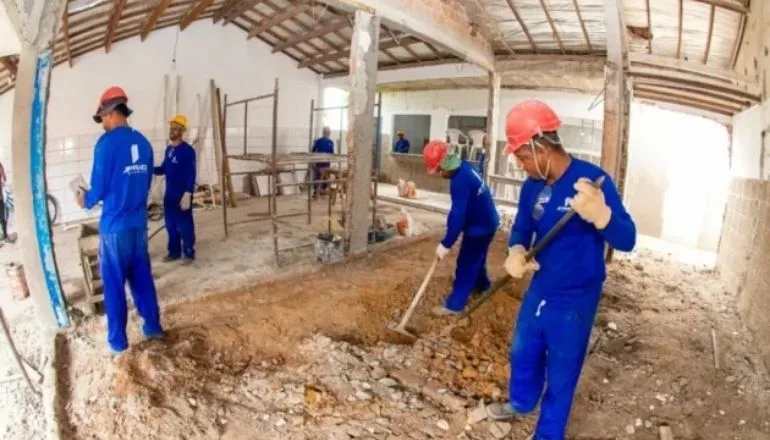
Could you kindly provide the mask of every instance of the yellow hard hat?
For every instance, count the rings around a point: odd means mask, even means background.
[[[187,128],[188,122],[188,121],[187,117],[181,114],[178,114],[171,119],[170,118],[169,123],[175,123],[183,127],[183,128]]]
[[[403,135],[404,133],[405,132],[401,129],[398,129],[397,132],[398,135]]]

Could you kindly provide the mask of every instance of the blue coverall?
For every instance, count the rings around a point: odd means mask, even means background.
[[[564,440],[573,398],[583,364],[606,273],[604,257],[605,241],[614,248],[623,251],[631,251],[635,245],[636,229],[633,221],[623,206],[618,191],[608,175],[598,167],[588,162],[573,158],[565,173],[549,187],[541,180],[527,179],[522,187],[519,206],[509,240],[509,246],[520,245],[529,248],[534,234],[539,239],[569,210],[568,199],[577,195],[573,185],[579,178],[584,177],[593,181],[601,175],[606,175],[602,188],[606,203],[613,212],[609,223],[603,231],[576,216],[570,221],[554,240],[541,251],[536,258],[541,267],[534,275],[519,312],[511,352],[510,404],[517,413],[524,414],[532,412],[542,397],[541,409],[534,440]]]
[[[195,188],[196,174],[196,153],[192,146],[183,141],[177,146],[167,146],[162,164],[154,169],[154,175],[166,175],[166,185],[164,197],[164,219],[168,237],[168,257],[172,259],[178,258],[182,255],[188,259],[195,259],[195,229],[192,209],[183,210],[179,206],[185,192],[193,193]]]
[[[470,163],[462,161],[460,167],[450,179],[451,208],[447,220],[447,231],[441,243],[446,248],[451,248],[462,232],[463,236],[457,261],[455,278],[452,291],[446,300],[444,305],[447,309],[458,312],[463,310],[469,296],[474,290],[483,291],[488,289],[491,283],[487,274],[486,261],[489,248],[499,225],[499,215],[495,206],[490,190],[478,173]]]
[[[85,195],[85,208],[90,209],[103,201],[103,206],[100,221],[100,242],[99,251],[101,276],[103,285],[108,331],[108,344],[115,353],[128,349],[126,333],[127,307],[124,285],[128,281],[136,308],[143,320],[143,333],[147,338],[162,334],[156,291],[152,275],[148,248],[147,219],[147,203],[152,176],[153,162],[153,150],[148,140],[139,132],[129,127],[121,126],[104,133],[96,143],[90,184],[91,188]]]
[[[404,138],[405,139],[399,139],[396,143],[394,147],[394,152],[399,153],[404,153],[404,154],[408,153],[410,148],[410,144],[408,140]]]
[[[315,140],[312,149],[312,153],[325,153],[334,154],[334,143],[329,137],[322,137]],[[313,172],[314,170],[313,180],[316,181],[321,179],[322,172],[330,167],[330,162],[320,162],[315,164],[314,163]],[[327,189],[327,183],[316,183],[314,186],[314,195],[319,188]]]

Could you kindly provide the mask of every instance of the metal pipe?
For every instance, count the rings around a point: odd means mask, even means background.
[[[272,214],[274,251],[275,254],[276,266],[279,266],[278,243],[277,218],[277,189],[275,185],[275,180],[277,177],[277,125],[279,89],[279,81],[276,77],[273,101],[272,134],[272,167],[273,173],[271,177],[273,191],[271,194],[273,206]]]
[[[272,94],[268,94],[257,96],[258,97],[248,98],[244,99],[227,104],[227,106],[233,106],[242,104],[254,101],[270,98],[274,96],[273,92]]]
[[[314,114],[315,100],[311,98],[309,130],[309,147],[308,153],[313,154],[313,144]],[[312,221],[312,195],[314,188],[314,183],[309,183],[307,190],[307,220],[309,226]],[[306,181],[311,182],[314,178],[314,174],[312,171],[312,165],[307,162]]]
[[[247,154],[247,142],[248,120],[248,101],[244,106],[244,118],[243,149],[243,153],[245,157]]]
[[[350,106],[345,105],[345,106],[324,107],[319,107],[314,109],[315,112],[324,111],[340,110],[344,110],[348,108]]]
[[[381,149],[381,127],[382,93],[378,92],[377,111],[377,117],[375,127],[375,152],[374,156],[375,164],[375,174],[373,186],[373,196],[372,226],[373,230],[376,224],[377,206],[378,183],[380,175]]]
[[[220,188],[220,192],[222,199],[223,218],[225,238],[228,238],[227,206],[227,188],[229,187],[226,180],[228,177],[226,171],[230,169],[226,161],[229,160],[227,155],[225,146],[226,132],[227,98],[228,94],[225,94],[222,114],[221,129],[220,128],[221,136],[220,135],[222,152],[221,176],[222,188]],[[213,190],[212,192],[212,200],[214,197]]]
[[[338,153],[336,154],[342,154],[342,139],[343,127],[344,113],[341,109],[340,112],[340,119],[339,130],[338,147],[337,149]]]

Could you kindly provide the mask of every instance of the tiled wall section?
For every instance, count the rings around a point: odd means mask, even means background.
[[[770,279],[767,274],[770,266],[770,182],[753,179],[735,179],[731,181],[722,235],[718,253],[717,268],[731,291],[737,294],[739,310],[746,324],[753,332],[757,341],[770,341]],[[770,345],[763,342],[757,345],[762,353],[766,365],[770,366]]]

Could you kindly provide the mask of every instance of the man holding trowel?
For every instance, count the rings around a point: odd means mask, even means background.
[[[514,154],[519,166],[529,174],[521,189],[517,214],[511,232],[505,269],[514,278],[521,278],[529,272],[535,272],[520,308],[512,344],[511,359],[510,402],[487,405],[487,416],[494,420],[507,420],[532,412],[540,401],[540,415],[533,440],[563,440],[575,391],[583,364],[606,273],[604,254],[605,244],[622,251],[631,251],[635,245],[636,231],[634,223],[624,207],[615,185],[604,171],[593,164],[571,157],[562,145],[557,132],[561,123],[554,111],[542,101],[530,100],[517,105],[508,113],[506,122],[507,154]],[[570,209],[578,213],[537,256],[537,261],[527,261],[527,250],[534,241],[541,239]],[[604,182],[595,187],[592,182]]]
[[[499,225],[499,217],[490,190],[474,167],[466,161],[461,160],[457,154],[449,152],[449,144],[440,140],[433,140],[426,145],[423,151],[423,158],[428,172],[432,174],[437,173],[442,177],[450,180],[451,207],[447,220],[447,230],[445,236],[436,249],[436,257],[439,261],[446,257],[462,232],[463,236],[457,260],[456,273],[452,291],[445,301],[444,305],[435,307],[431,313],[435,316],[443,316],[461,313],[464,309],[471,292],[483,292],[489,289],[491,284],[487,274],[486,261],[489,248]]]
[[[167,262],[183,259],[183,264],[191,264],[195,258],[195,230],[192,206],[192,196],[194,192],[196,177],[196,154],[194,148],[182,139],[189,123],[185,115],[177,115],[169,121],[169,144],[165,151],[162,164],[154,169],[154,175],[166,175],[164,202],[164,219],[168,238],[167,255],[163,260]]]

